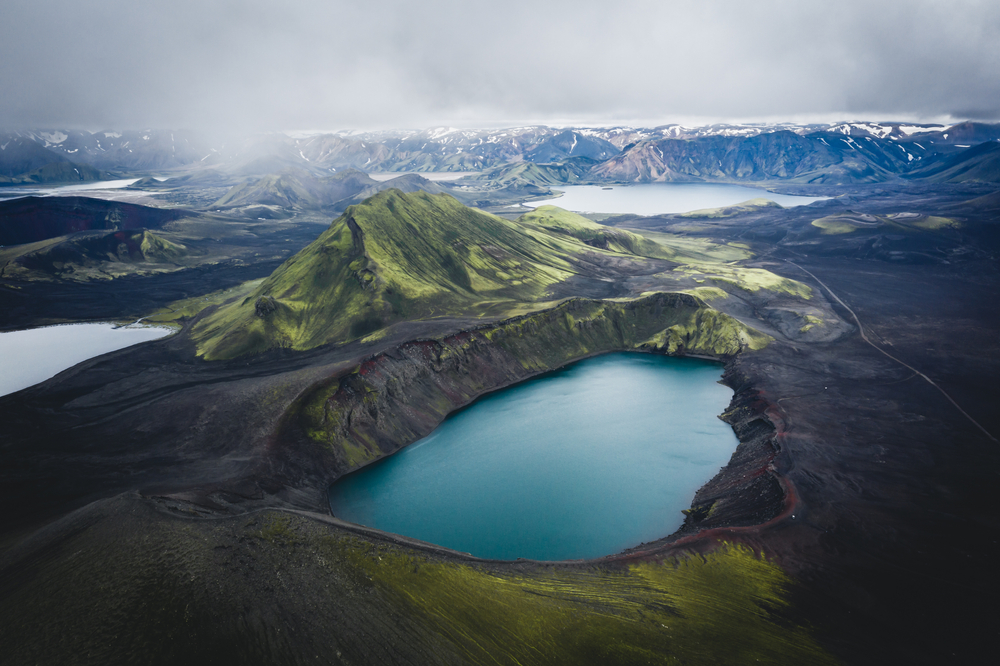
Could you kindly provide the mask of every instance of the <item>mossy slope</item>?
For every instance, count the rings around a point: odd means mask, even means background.
[[[717,219],[733,217],[747,213],[755,212],[769,208],[780,209],[783,207],[775,202],[765,198],[755,198],[731,206],[727,206],[689,211],[677,216],[684,218],[708,218]]]
[[[439,341],[412,342],[366,360],[353,371],[310,389],[292,408],[290,425],[303,435],[310,454],[318,453],[326,459],[322,466],[338,474],[400,448],[428,434],[449,413],[482,394],[590,355],[617,350],[644,350],[676,354],[691,353],[722,358],[766,345],[770,339],[688,294],[658,293],[633,301],[596,301],[576,298],[546,310],[449,336]],[[290,432],[285,440],[300,440]]]
[[[957,221],[949,218],[912,213],[896,213],[885,215],[875,215],[848,211],[843,214],[828,216],[812,221],[811,226],[819,229],[821,235],[840,235],[866,231],[870,233],[928,231],[939,231],[944,229],[957,228],[961,226]]]
[[[462,562],[350,533],[316,519],[273,511],[212,520],[178,519],[137,498],[124,496],[90,507],[72,530],[52,530],[7,560],[0,606],[0,636],[6,664],[307,664],[546,664],[832,664],[789,603],[793,580],[777,565],[741,546],[725,545],[703,555],[632,564],[578,565],[495,564]]]
[[[555,206],[540,206],[518,218],[518,222],[543,229],[550,232],[567,235],[582,241],[589,246],[626,254],[671,260],[676,258],[675,254],[660,244],[628,231],[599,224],[581,215]]]
[[[457,563],[437,563],[359,542],[329,542],[340,551],[340,557],[368,575],[375,587],[407,609],[417,621],[439,633],[472,663],[521,664],[640,664],[833,663],[803,627],[780,620],[780,613],[789,607],[786,595],[792,580],[777,566],[742,546],[727,545],[704,556],[634,564],[626,569],[589,570],[553,569],[548,571],[496,572]]]
[[[227,358],[277,347],[308,349],[329,342],[358,338],[400,319],[467,312],[474,304],[486,301],[534,302],[544,300],[548,287],[573,275],[572,254],[589,249],[577,240],[530,232],[516,223],[466,207],[448,195],[389,190],[347,210],[318,239],[280,267],[246,300],[224,307],[203,321],[194,332],[200,352],[207,358]]]
[[[87,281],[97,279],[110,279],[124,275],[166,272],[180,269],[190,253],[187,247],[167,240],[151,231],[141,229],[102,234],[94,233],[51,239],[0,250],[0,276],[16,279],[50,281],[56,280]]]

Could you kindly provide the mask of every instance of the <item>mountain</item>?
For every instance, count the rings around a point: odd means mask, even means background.
[[[368,188],[374,187],[378,184],[365,174],[355,170],[346,170],[324,177],[317,177],[301,169],[289,169],[278,173],[268,175],[258,179],[249,179],[235,186],[221,198],[212,205],[216,208],[237,208],[249,206],[271,206],[288,209],[309,210],[327,208]]]
[[[89,166],[61,160],[52,162],[40,168],[9,178],[0,178],[0,184],[12,184],[27,185],[96,181],[108,179],[109,175]]]
[[[145,177],[129,185],[126,189],[147,190],[167,189],[183,187],[211,187],[230,186],[235,179],[231,176],[215,169],[204,169],[185,175],[161,180],[151,177]]]
[[[0,245],[12,245],[29,243],[82,231],[97,230],[125,230],[160,227],[167,222],[189,215],[185,211],[154,208],[140,205],[75,196],[69,197],[36,197],[32,196],[0,202]]]
[[[54,280],[87,281],[94,279],[108,279],[122,275],[173,271],[182,268],[178,263],[187,255],[187,247],[171,242],[146,229],[104,232],[93,231],[7,248],[0,248],[0,276],[22,280]]]
[[[0,184],[31,184],[98,180],[105,176],[100,171],[90,166],[75,163],[63,156],[31,139],[15,135],[0,136]]]
[[[524,158],[537,163],[548,163],[571,157],[583,157],[598,161],[607,159],[617,154],[621,151],[610,142],[602,138],[570,130],[566,130],[551,137],[546,138],[527,152]]]
[[[317,240],[282,265],[245,300],[224,306],[201,321],[194,330],[199,352],[207,358],[228,358],[278,347],[307,349],[330,342],[357,339],[405,318],[478,311],[499,301],[532,302],[544,300],[551,286],[573,275],[572,255],[590,248],[569,237],[558,238],[505,219],[468,208],[447,194],[405,193],[392,188],[346,210]]]
[[[26,173],[34,171],[55,162],[66,162],[66,159],[32,140],[16,136],[4,136],[0,142],[0,179],[7,180],[17,178]]]
[[[492,168],[472,178],[477,181],[487,181],[503,186],[523,186],[530,185],[546,187],[551,185],[570,184],[584,180],[589,172],[598,163],[593,160],[583,157],[578,157],[551,164],[538,164],[530,162],[519,162]]]
[[[943,127],[935,132],[921,133],[917,135],[911,135],[911,140],[918,140],[937,145],[958,145],[973,146],[984,142],[1000,140],[1000,123],[993,124],[967,121],[948,127]]]
[[[300,153],[295,140],[281,133],[266,133],[252,135],[222,144],[212,149],[201,161],[206,166],[218,169],[234,175],[261,177],[291,168],[301,168],[318,174],[329,170],[311,165]]]
[[[546,205],[534,209],[518,218],[518,223],[538,227],[552,233],[566,235],[579,240],[589,246],[624,254],[671,260],[677,257],[665,247],[629,231],[599,224],[575,213],[554,206]]]
[[[417,174],[406,174],[384,181],[372,181],[371,185],[338,203],[337,207],[342,210],[349,206],[359,204],[381,192],[394,189],[404,193],[409,193],[421,191],[433,194],[438,194],[451,191],[449,187],[427,179]]]
[[[350,168],[371,172],[487,172],[524,163],[570,165],[569,160],[579,160],[561,183],[582,181],[579,166],[584,159],[597,163],[589,181],[641,182],[707,180],[739,181],[786,180],[809,183],[883,182],[923,167],[921,162],[943,158],[984,142],[1000,139],[1000,124],[965,122],[950,126],[885,122],[844,122],[823,124],[722,124],[694,127],[672,124],[647,129],[623,126],[594,128],[529,126],[494,129],[438,128],[368,132],[333,132],[293,136],[275,132],[211,141],[196,133],[174,130],[80,132],[73,130],[19,131],[0,135],[0,182],[19,183],[105,178],[104,171],[145,176],[170,172],[214,169],[233,177],[261,178],[293,168],[305,170],[318,178]],[[531,184],[548,184],[529,177]]]
[[[848,136],[820,133],[802,136],[789,131],[779,131],[745,138],[716,136],[693,139],[665,139],[644,141],[628,148],[619,155],[594,167],[589,174],[593,179],[622,182],[687,182],[709,180],[758,182],[777,179],[808,183],[880,182],[893,179],[911,161],[910,154],[895,144],[871,139],[857,141]]]
[[[349,168],[365,170],[376,170],[382,164],[390,160],[392,149],[380,143],[360,140],[353,140],[333,134],[324,134],[296,140],[295,145],[300,157],[311,165],[328,170]]]
[[[828,126],[821,126],[813,129],[816,131],[834,134],[840,134],[856,138],[864,138],[887,139],[907,141],[931,135],[947,129],[944,125],[912,124],[893,122],[886,123],[872,122],[850,122],[848,123],[835,123]]]
[[[194,164],[211,152],[208,142],[198,134],[177,130],[158,130],[149,129],[138,131],[107,131],[93,132],[74,130],[42,130],[16,132],[12,134],[41,146],[67,160],[102,170],[133,171],[170,169]]]
[[[935,161],[918,170],[914,170],[908,177],[915,179],[924,179],[932,182],[945,183],[972,182],[1000,183],[1000,142],[992,140]]]

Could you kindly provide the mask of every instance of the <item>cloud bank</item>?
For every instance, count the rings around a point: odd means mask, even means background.
[[[652,124],[699,119],[715,121],[817,117],[883,119],[1000,118],[1000,3],[959,0],[947,3],[926,0],[807,3],[782,0],[673,2],[514,1],[388,0],[363,3],[308,0],[285,3],[259,1],[121,0],[4,0],[0,32],[0,127],[307,129],[415,127],[444,124],[475,126],[529,122],[607,123],[637,121]]]

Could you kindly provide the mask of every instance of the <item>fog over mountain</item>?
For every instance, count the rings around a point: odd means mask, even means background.
[[[847,1],[833,5],[774,0],[755,2],[463,2],[453,1],[355,3],[308,0],[297,2],[158,0],[140,3],[111,0],[96,2],[6,0],[0,23],[0,127],[73,127],[89,129],[163,127],[258,129],[312,129],[414,127],[445,124],[480,126],[526,122],[599,123],[843,118],[932,120],[1000,118],[1000,5],[992,1]]]

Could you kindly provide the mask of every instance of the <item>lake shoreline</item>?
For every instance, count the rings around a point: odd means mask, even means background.
[[[143,325],[138,321],[112,321],[75,322],[4,331],[0,332],[0,397],[36,386],[91,359],[145,342],[160,339],[176,332],[175,328],[159,325]]]
[[[732,391],[721,382],[723,368],[720,363],[674,355],[611,351],[575,361],[477,398],[471,404],[453,409],[429,435],[381,459],[379,466],[366,465],[340,478],[329,490],[332,513],[339,518],[472,553],[486,559],[591,560],[679,530],[695,493],[727,463],[739,443],[731,427],[716,417],[731,402]],[[448,498],[466,498],[459,504]]]

